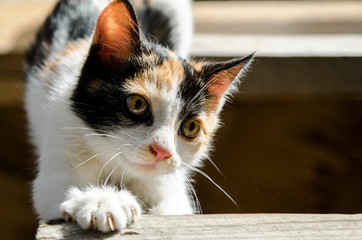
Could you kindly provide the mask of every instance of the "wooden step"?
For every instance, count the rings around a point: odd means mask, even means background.
[[[193,240],[200,239],[204,240],[219,239],[243,239],[247,240],[260,239],[285,239],[302,240],[306,239],[325,240],[342,239],[349,240],[356,239],[361,239],[362,233],[362,215],[345,215],[289,214],[231,214],[227,215],[196,215],[174,216],[157,216],[147,215],[143,216],[137,221],[133,227],[125,229],[120,233],[109,234],[107,235],[92,231],[85,231],[81,229],[74,223],[68,223],[49,225],[41,222],[36,237],[37,240],[57,239],[105,239],[122,240],[151,239],[158,240],[181,239]]]

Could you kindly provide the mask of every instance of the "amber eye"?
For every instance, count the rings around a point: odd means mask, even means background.
[[[189,120],[185,120],[181,125],[180,130],[181,134],[187,138],[192,139],[197,137],[201,129],[201,125],[199,121],[195,119],[187,119]]]
[[[147,99],[139,95],[133,94],[126,97],[126,104],[129,112],[134,116],[142,118],[147,117],[150,112],[150,105]]]

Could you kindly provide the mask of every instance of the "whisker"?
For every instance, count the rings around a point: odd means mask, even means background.
[[[99,182],[102,173],[105,167],[115,158],[119,155],[123,153],[121,152],[116,153],[114,156],[113,156],[104,164],[99,173],[97,179],[97,181],[100,185],[100,180]]]
[[[195,190],[194,187],[193,187],[191,182],[187,180],[186,183],[189,190],[191,196],[193,200],[194,207],[196,208],[196,213],[201,214],[202,214],[202,210],[201,205],[198,198]]]
[[[134,144],[124,144],[122,145],[118,148],[116,150],[117,153],[121,148],[128,146],[132,146]]]
[[[108,150],[94,155],[86,160],[77,165],[73,168],[72,169],[68,174],[69,174],[81,166],[93,159],[103,154],[113,151],[113,148],[112,150]]]
[[[58,129],[65,130],[72,130],[76,129],[85,130],[94,130],[94,129],[83,127],[62,127]]]
[[[128,146],[133,144],[124,144],[122,145],[116,149],[117,150],[112,149],[95,154],[86,160],[77,165],[73,168],[72,169],[67,175],[67,176],[78,168],[85,164],[91,160],[101,155],[114,151],[118,153],[119,150],[123,147]],[[103,163],[101,162],[99,163],[94,167],[96,167]],[[83,153],[88,151],[82,151]],[[72,154],[75,156],[76,156],[76,154]]]
[[[84,127],[61,127],[60,130],[87,130],[99,132],[100,133],[91,133],[84,135],[87,136],[104,136],[116,138],[121,138],[114,135],[112,135],[105,131],[97,129]],[[132,138],[132,136],[126,132],[122,131],[117,131],[117,133],[123,134],[131,138]]]
[[[114,172],[117,167],[113,168],[113,169],[107,177],[104,183],[104,186],[106,186],[109,179]]]
[[[90,133],[92,134],[88,134],[84,135],[84,137],[97,136],[102,136],[112,138],[123,140],[125,139],[112,135],[108,134],[106,134],[100,133],[102,134],[94,133]]]
[[[125,176],[127,169],[125,168],[122,174],[120,184],[121,189],[124,188],[125,188]]]
[[[205,173],[199,169],[190,165],[186,163],[182,162],[181,164],[200,174],[210,181],[212,183],[221,191],[231,200],[236,207],[240,210],[239,206],[238,205],[234,199],[222,188],[217,184]]]
[[[107,133],[108,132],[97,129],[90,128],[84,127],[63,127],[58,129],[63,130],[87,130],[94,131],[102,133],[107,134]]]
[[[84,149],[77,152],[70,154],[65,157],[65,159],[70,160],[75,158],[76,157],[77,157],[82,154],[87,153],[90,151],[86,149],[84,150]]]
[[[116,169],[120,166],[121,162],[118,162],[114,168],[112,170],[106,179],[104,185],[106,185],[109,179]],[[124,175],[126,171],[126,167],[123,172],[121,177],[120,188],[122,188],[123,181]],[[123,147],[127,146],[131,146],[133,144],[125,144],[121,145],[118,149],[117,147],[116,153],[117,152]]]
[[[135,158],[135,153],[138,149],[139,148],[135,147],[132,154],[133,156],[132,162],[134,162]]]
[[[214,166],[214,167],[225,180],[226,180],[226,179],[225,175],[224,175],[216,164],[208,157],[205,158]]]

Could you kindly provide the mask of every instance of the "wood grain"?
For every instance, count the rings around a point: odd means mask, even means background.
[[[124,240],[143,239],[186,239],[190,240],[199,239],[292,239],[329,239],[362,239],[362,215],[326,215],[304,214],[225,214],[223,215],[196,215],[174,216],[156,216],[146,215],[141,217],[132,228],[128,228],[119,233],[105,235],[97,232],[81,230],[75,223],[67,223],[52,225],[41,223],[38,229],[36,240],[57,239],[120,239]]]

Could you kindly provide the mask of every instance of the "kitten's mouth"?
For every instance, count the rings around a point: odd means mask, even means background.
[[[141,167],[147,169],[156,169],[158,164],[158,162],[155,162],[151,164],[137,164]]]
[[[177,164],[176,161],[175,161],[170,158],[162,161],[156,161],[152,163],[138,163],[132,162],[131,166],[132,165],[136,171],[142,174],[156,174],[169,173],[173,171],[177,168]]]

